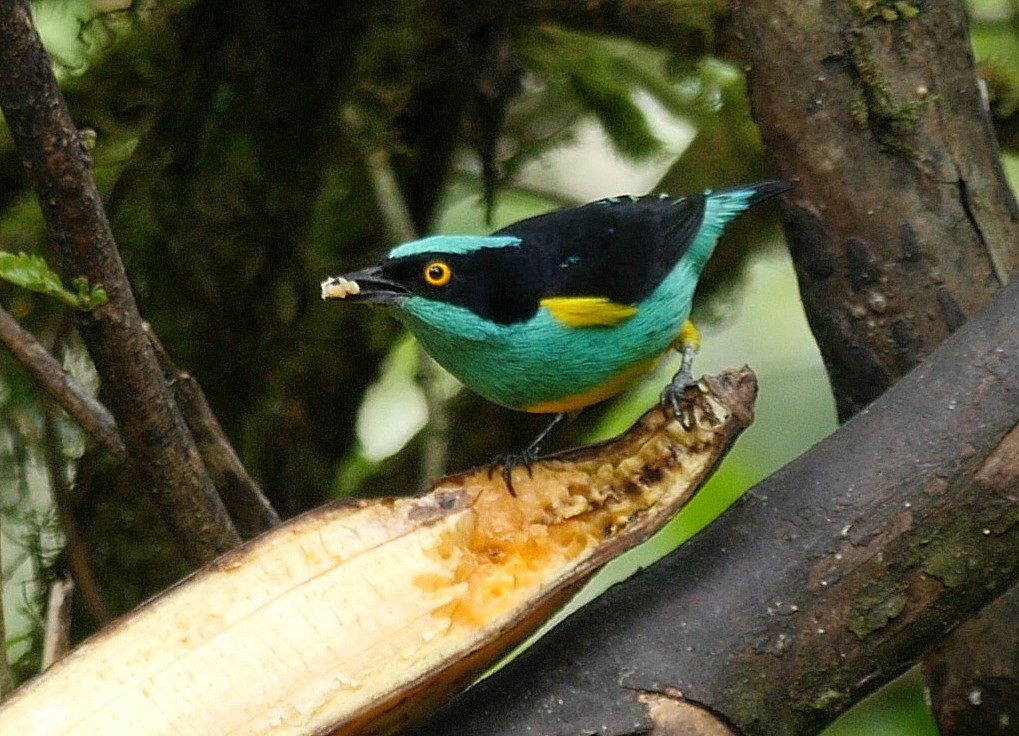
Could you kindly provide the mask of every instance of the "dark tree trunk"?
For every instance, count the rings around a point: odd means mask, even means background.
[[[784,214],[808,319],[821,348],[843,420],[860,410],[977,310],[1013,274],[1019,261],[1019,225],[1014,198],[1003,175],[989,116],[977,82],[963,3],[950,1],[905,5],[825,3],[816,15],[799,3],[743,2],[735,14],[748,43],[752,101],[774,169],[798,182]],[[926,663],[934,712],[945,734],[992,733],[989,729],[966,730],[981,718],[986,726],[1002,715],[1001,705],[1016,698],[1016,642],[1003,633],[1014,631],[1019,609],[1011,595],[952,635]],[[966,697],[986,689],[986,702],[975,708]]]
[[[1019,213],[1001,170],[997,147],[980,93],[962,3],[955,0],[917,3],[915,16],[902,14],[884,3],[818,3],[742,1],[734,14],[746,41],[752,102],[773,170],[796,183],[783,214],[807,315],[829,372],[842,420],[859,411],[928,354],[992,296],[1019,264]]]

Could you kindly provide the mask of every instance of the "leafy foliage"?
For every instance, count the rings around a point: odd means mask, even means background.
[[[72,308],[87,311],[103,305],[109,300],[104,287],[100,284],[89,285],[87,278],[79,277],[73,280],[74,292],[64,287],[59,276],[52,270],[40,255],[22,253],[15,254],[0,250],[0,278],[28,290],[50,296]]]

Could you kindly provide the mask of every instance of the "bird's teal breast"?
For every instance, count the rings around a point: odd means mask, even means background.
[[[465,308],[417,297],[406,299],[397,314],[435,360],[464,384],[491,401],[517,410],[558,411],[559,402],[567,397],[591,397],[574,408],[597,402],[625,388],[670,347],[688,316],[698,274],[683,262],[638,306],[636,314],[617,325],[574,328],[561,323],[544,306],[528,321],[503,326],[485,319]]]

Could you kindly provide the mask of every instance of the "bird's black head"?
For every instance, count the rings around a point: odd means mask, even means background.
[[[542,288],[541,275],[526,251],[519,247],[519,239],[504,237],[437,236],[399,246],[377,265],[327,280],[322,285],[323,298],[393,305],[398,307],[409,297],[419,297],[466,308],[484,318],[500,324],[510,324],[528,319],[537,311]]]

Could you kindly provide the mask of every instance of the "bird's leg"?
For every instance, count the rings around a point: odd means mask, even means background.
[[[537,458],[546,443],[551,440],[568,421],[570,415],[564,412],[555,415],[551,421],[539,434],[523,452],[522,455],[527,463]]]
[[[538,457],[546,443],[552,439],[561,427],[565,425],[570,417],[569,413],[558,413],[552,420],[528,446],[519,454],[511,454],[497,458],[489,472],[489,478],[495,465],[501,464],[503,478],[511,495],[516,496],[512,481],[512,472],[515,467],[523,465],[531,476],[530,464]]]
[[[674,343],[674,347],[680,352],[682,357],[680,369],[673,378],[671,383],[663,390],[661,400],[672,408],[675,416],[686,426],[684,419],[685,413],[682,406],[682,398],[685,388],[693,383],[692,365],[695,356],[700,348],[701,342],[700,333],[692,322],[688,319],[684,323]]]

